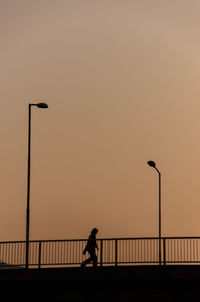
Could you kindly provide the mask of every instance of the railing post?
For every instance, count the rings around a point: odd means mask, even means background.
[[[38,267],[40,270],[41,266],[41,246],[42,242],[40,240],[39,243],[39,248],[38,261]]]
[[[100,243],[100,266],[103,266],[103,241],[101,238]]]
[[[26,252],[25,257],[26,257],[25,261],[25,265],[26,269],[28,269],[29,261],[29,241],[26,241]]]
[[[118,241],[119,240],[115,239],[115,266],[119,265],[118,264]]]
[[[166,238],[163,238],[163,265],[166,265]]]

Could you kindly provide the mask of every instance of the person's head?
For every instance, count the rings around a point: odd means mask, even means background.
[[[97,228],[93,228],[91,232],[91,234],[97,235],[96,234],[98,233],[98,229]]]

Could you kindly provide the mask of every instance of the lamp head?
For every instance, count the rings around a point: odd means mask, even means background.
[[[49,107],[48,106],[46,103],[38,103],[37,106],[39,108],[45,109]]]
[[[147,164],[152,167],[155,168],[156,166],[155,162],[153,161],[148,161]]]

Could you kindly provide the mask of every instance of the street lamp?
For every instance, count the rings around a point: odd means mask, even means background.
[[[48,108],[48,105],[46,103],[30,104],[29,102],[28,109],[28,168],[27,187],[27,201],[26,220],[26,268],[28,268],[29,252],[29,237],[30,219],[30,177],[31,159],[31,107],[34,106],[38,107],[39,108],[44,109]]]
[[[158,172],[159,178],[159,263],[161,266],[161,174],[157,167],[156,168],[156,163],[153,161],[148,161],[147,164],[152,167]]]

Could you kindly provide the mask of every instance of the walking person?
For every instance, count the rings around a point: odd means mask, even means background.
[[[89,236],[85,249],[84,248],[83,253],[85,256],[86,252],[88,252],[90,256],[89,258],[82,262],[81,267],[85,267],[88,264],[92,262],[93,262],[93,267],[97,267],[97,261],[96,248],[98,251],[98,246],[96,242],[96,234],[98,233],[98,229],[96,228],[94,228]]]

